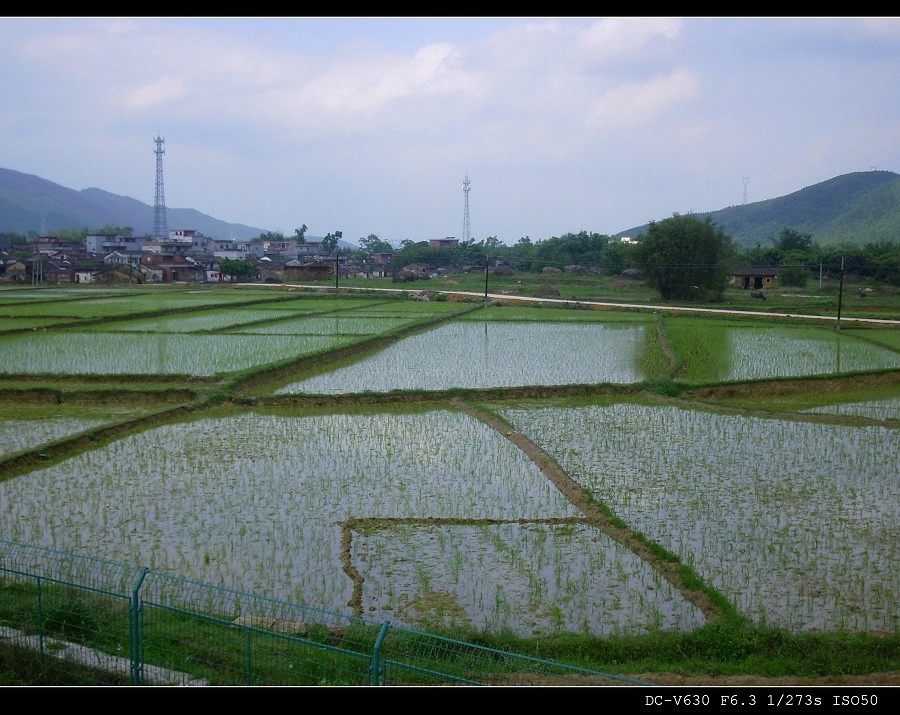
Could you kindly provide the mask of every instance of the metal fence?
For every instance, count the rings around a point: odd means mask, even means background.
[[[0,650],[13,651],[40,673],[52,667],[56,677],[83,684],[209,686],[263,686],[584,685],[650,685],[639,681],[481,646],[433,634],[212,586],[128,565],[0,539]]]

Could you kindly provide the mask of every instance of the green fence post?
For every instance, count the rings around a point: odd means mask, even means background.
[[[37,577],[37,613],[39,640],[39,650],[41,669],[42,674],[46,673],[44,641],[45,636],[43,619],[41,577]]]
[[[251,641],[252,633],[252,628],[249,627],[245,629],[246,639],[245,666],[245,685],[252,685],[252,645]]]
[[[139,574],[131,595],[130,612],[130,645],[131,661],[130,665],[131,675],[131,681],[133,685],[143,685],[143,658],[144,644],[142,615],[143,611],[139,595],[139,591],[148,572],[149,568],[143,568]]]
[[[384,675],[380,663],[380,653],[383,642],[390,625],[388,621],[384,621],[373,648],[372,660],[369,671],[369,685],[375,686],[383,684]]]

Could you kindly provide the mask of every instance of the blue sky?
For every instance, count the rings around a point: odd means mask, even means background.
[[[164,137],[165,198],[169,208],[193,208],[218,219],[290,234],[304,223],[313,237],[340,230],[349,242],[373,234],[393,244],[463,234],[465,176],[469,177],[470,235],[477,241],[493,235],[511,245],[524,235],[536,240],[583,230],[612,234],[655,219],[779,197],[839,175],[873,169],[900,171],[900,19],[889,17],[780,18],[650,17],[436,17],[96,18],[0,17],[0,165],[77,189],[96,187],[153,205],[156,171],[154,136]]]

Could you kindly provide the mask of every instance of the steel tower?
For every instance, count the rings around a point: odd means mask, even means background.
[[[471,239],[469,208],[469,201],[470,181],[468,175],[466,175],[463,183],[464,201],[464,215],[462,237],[462,241],[467,244]]]
[[[154,139],[157,148],[153,151],[156,155],[156,177],[153,234],[155,240],[159,240],[168,239],[168,234],[165,201],[164,194],[163,171],[163,163],[162,158],[166,150],[162,146],[165,140],[158,136]]]

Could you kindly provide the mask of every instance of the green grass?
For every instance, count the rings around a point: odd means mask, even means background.
[[[392,669],[390,684],[430,684],[466,672],[475,679],[553,669],[545,664],[500,657],[499,651],[603,673],[639,679],[643,673],[665,672],[686,676],[735,675],[751,674],[761,678],[807,678],[866,674],[896,671],[900,662],[900,636],[847,633],[790,633],[782,629],[749,625],[742,620],[733,618],[685,633],[663,631],[636,636],[589,637],[567,634],[532,639],[467,631],[447,631],[440,635],[453,641],[430,640],[412,631],[390,631],[384,646],[384,656],[410,667]],[[144,608],[144,663],[183,673],[190,679],[201,678],[211,685],[366,685],[368,660],[380,631],[380,625],[362,623],[337,629],[313,625],[296,634],[284,636],[263,627],[236,627],[229,617]],[[128,685],[127,676],[50,657],[54,638],[128,657],[129,616],[124,604],[58,587],[45,587],[41,620],[48,650],[43,656],[36,650],[0,641],[0,685]],[[0,623],[29,633],[37,629],[34,588],[8,585],[0,590]]]
[[[666,672],[689,676],[753,674],[762,677],[793,677],[800,678],[896,671],[900,657],[900,636],[882,637],[864,634],[814,633],[792,634],[780,629],[748,626],[740,623],[723,623],[709,625],[688,634],[656,633],[633,637],[613,637],[595,640],[587,640],[572,636],[557,636],[535,641],[518,641],[510,639],[484,639],[481,643],[497,648],[508,648],[516,652],[578,665],[603,672],[636,676],[641,673]]]

